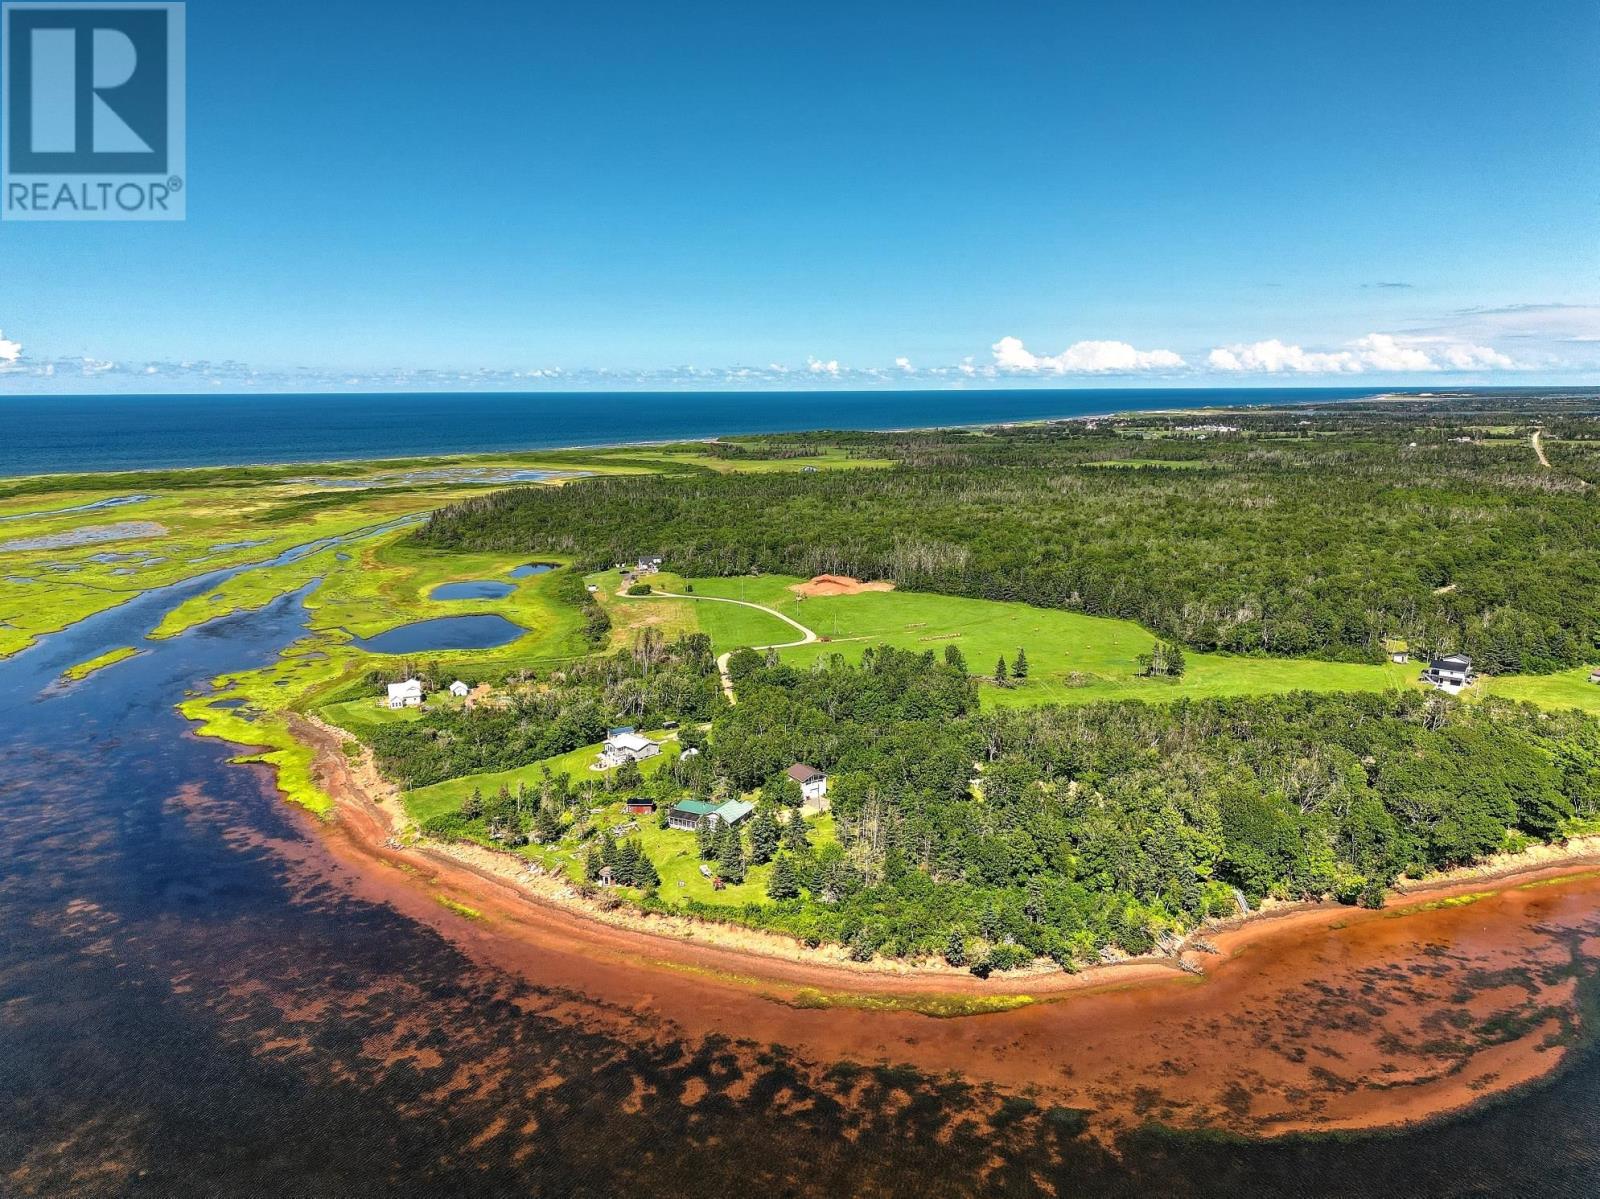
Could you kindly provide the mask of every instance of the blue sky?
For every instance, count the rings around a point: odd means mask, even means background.
[[[189,0],[189,220],[180,224],[0,223],[0,391],[193,388],[198,385],[399,387],[1153,385],[1600,381],[1600,103],[1600,6],[1580,0],[1514,6],[1470,0],[1324,4],[1216,3],[465,3]]]

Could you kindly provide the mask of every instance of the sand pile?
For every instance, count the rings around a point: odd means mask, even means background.
[[[790,590],[807,597],[853,595],[865,592],[881,592],[892,591],[896,585],[890,581],[863,582],[850,576],[824,574],[816,576],[807,582],[792,585]]]

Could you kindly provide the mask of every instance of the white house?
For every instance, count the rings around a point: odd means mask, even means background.
[[[605,740],[598,762],[602,769],[613,768],[627,762],[638,762],[659,755],[661,745],[631,730],[615,732]]]
[[[463,680],[455,680],[449,687],[449,691],[453,696],[464,699],[470,692],[470,687]]]
[[[822,772],[808,765],[796,764],[787,769],[786,775],[800,786],[803,799],[802,810],[809,813],[827,811],[827,776]]]
[[[424,696],[422,682],[415,677],[400,683],[389,684],[387,688],[387,706],[391,709],[398,709],[406,707],[420,707]]]
[[[1455,695],[1475,679],[1470,658],[1459,653],[1431,659],[1428,667],[1421,673],[1420,679],[1438,689]]]

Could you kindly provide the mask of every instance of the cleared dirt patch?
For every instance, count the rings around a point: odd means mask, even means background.
[[[809,597],[839,596],[859,594],[865,592],[885,592],[894,590],[895,584],[891,581],[864,582],[849,576],[825,574],[816,576],[806,582],[791,585],[789,589],[798,594]]]

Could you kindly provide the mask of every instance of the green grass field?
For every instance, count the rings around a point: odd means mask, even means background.
[[[544,768],[548,768],[553,775],[568,774],[574,783],[601,778],[601,772],[591,770],[602,747],[598,742],[564,754],[510,770],[469,775],[405,792],[402,798],[408,814],[418,821],[455,809],[478,788],[485,796],[495,794],[502,785],[515,792],[519,784],[526,784],[531,790],[537,788]],[[641,772],[647,778],[663,769],[676,758],[679,748],[677,741],[661,730],[645,734],[662,743],[662,753],[639,764]]]
[[[1487,679],[1482,685],[1483,694],[1532,703],[1550,709],[1576,708],[1600,716],[1600,685],[1587,681],[1593,667],[1583,667],[1575,670],[1544,676],[1511,676]]]
[[[780,607],[828,640],[781,651],[783,660],[802,666],[834,652],[854,662],[867,646],[884,643],[918,651],[930,649],[941,655],[951,643],[961,648],[973,673],[987,678],[1002,654],[1011,663],[1019,647],[1026,649],[1031,669],[1028,681],[1007,689],[985,684],[981,695],[986,705],[1018,705],[1134,698],[1156,701],[1301,690],[1326,691],[1371,690],[1416,686],[1417,667],[1393,664],[1373,665],[1189,653],[1187,674],[1177,680],[1139,678],[1136,658],[1154,645],[1154,635],[1131,622],[1008,603],[899,591],[796,600],[790,576],[765,576],[754,579],[692,579],[697,594],[740,597]]]

